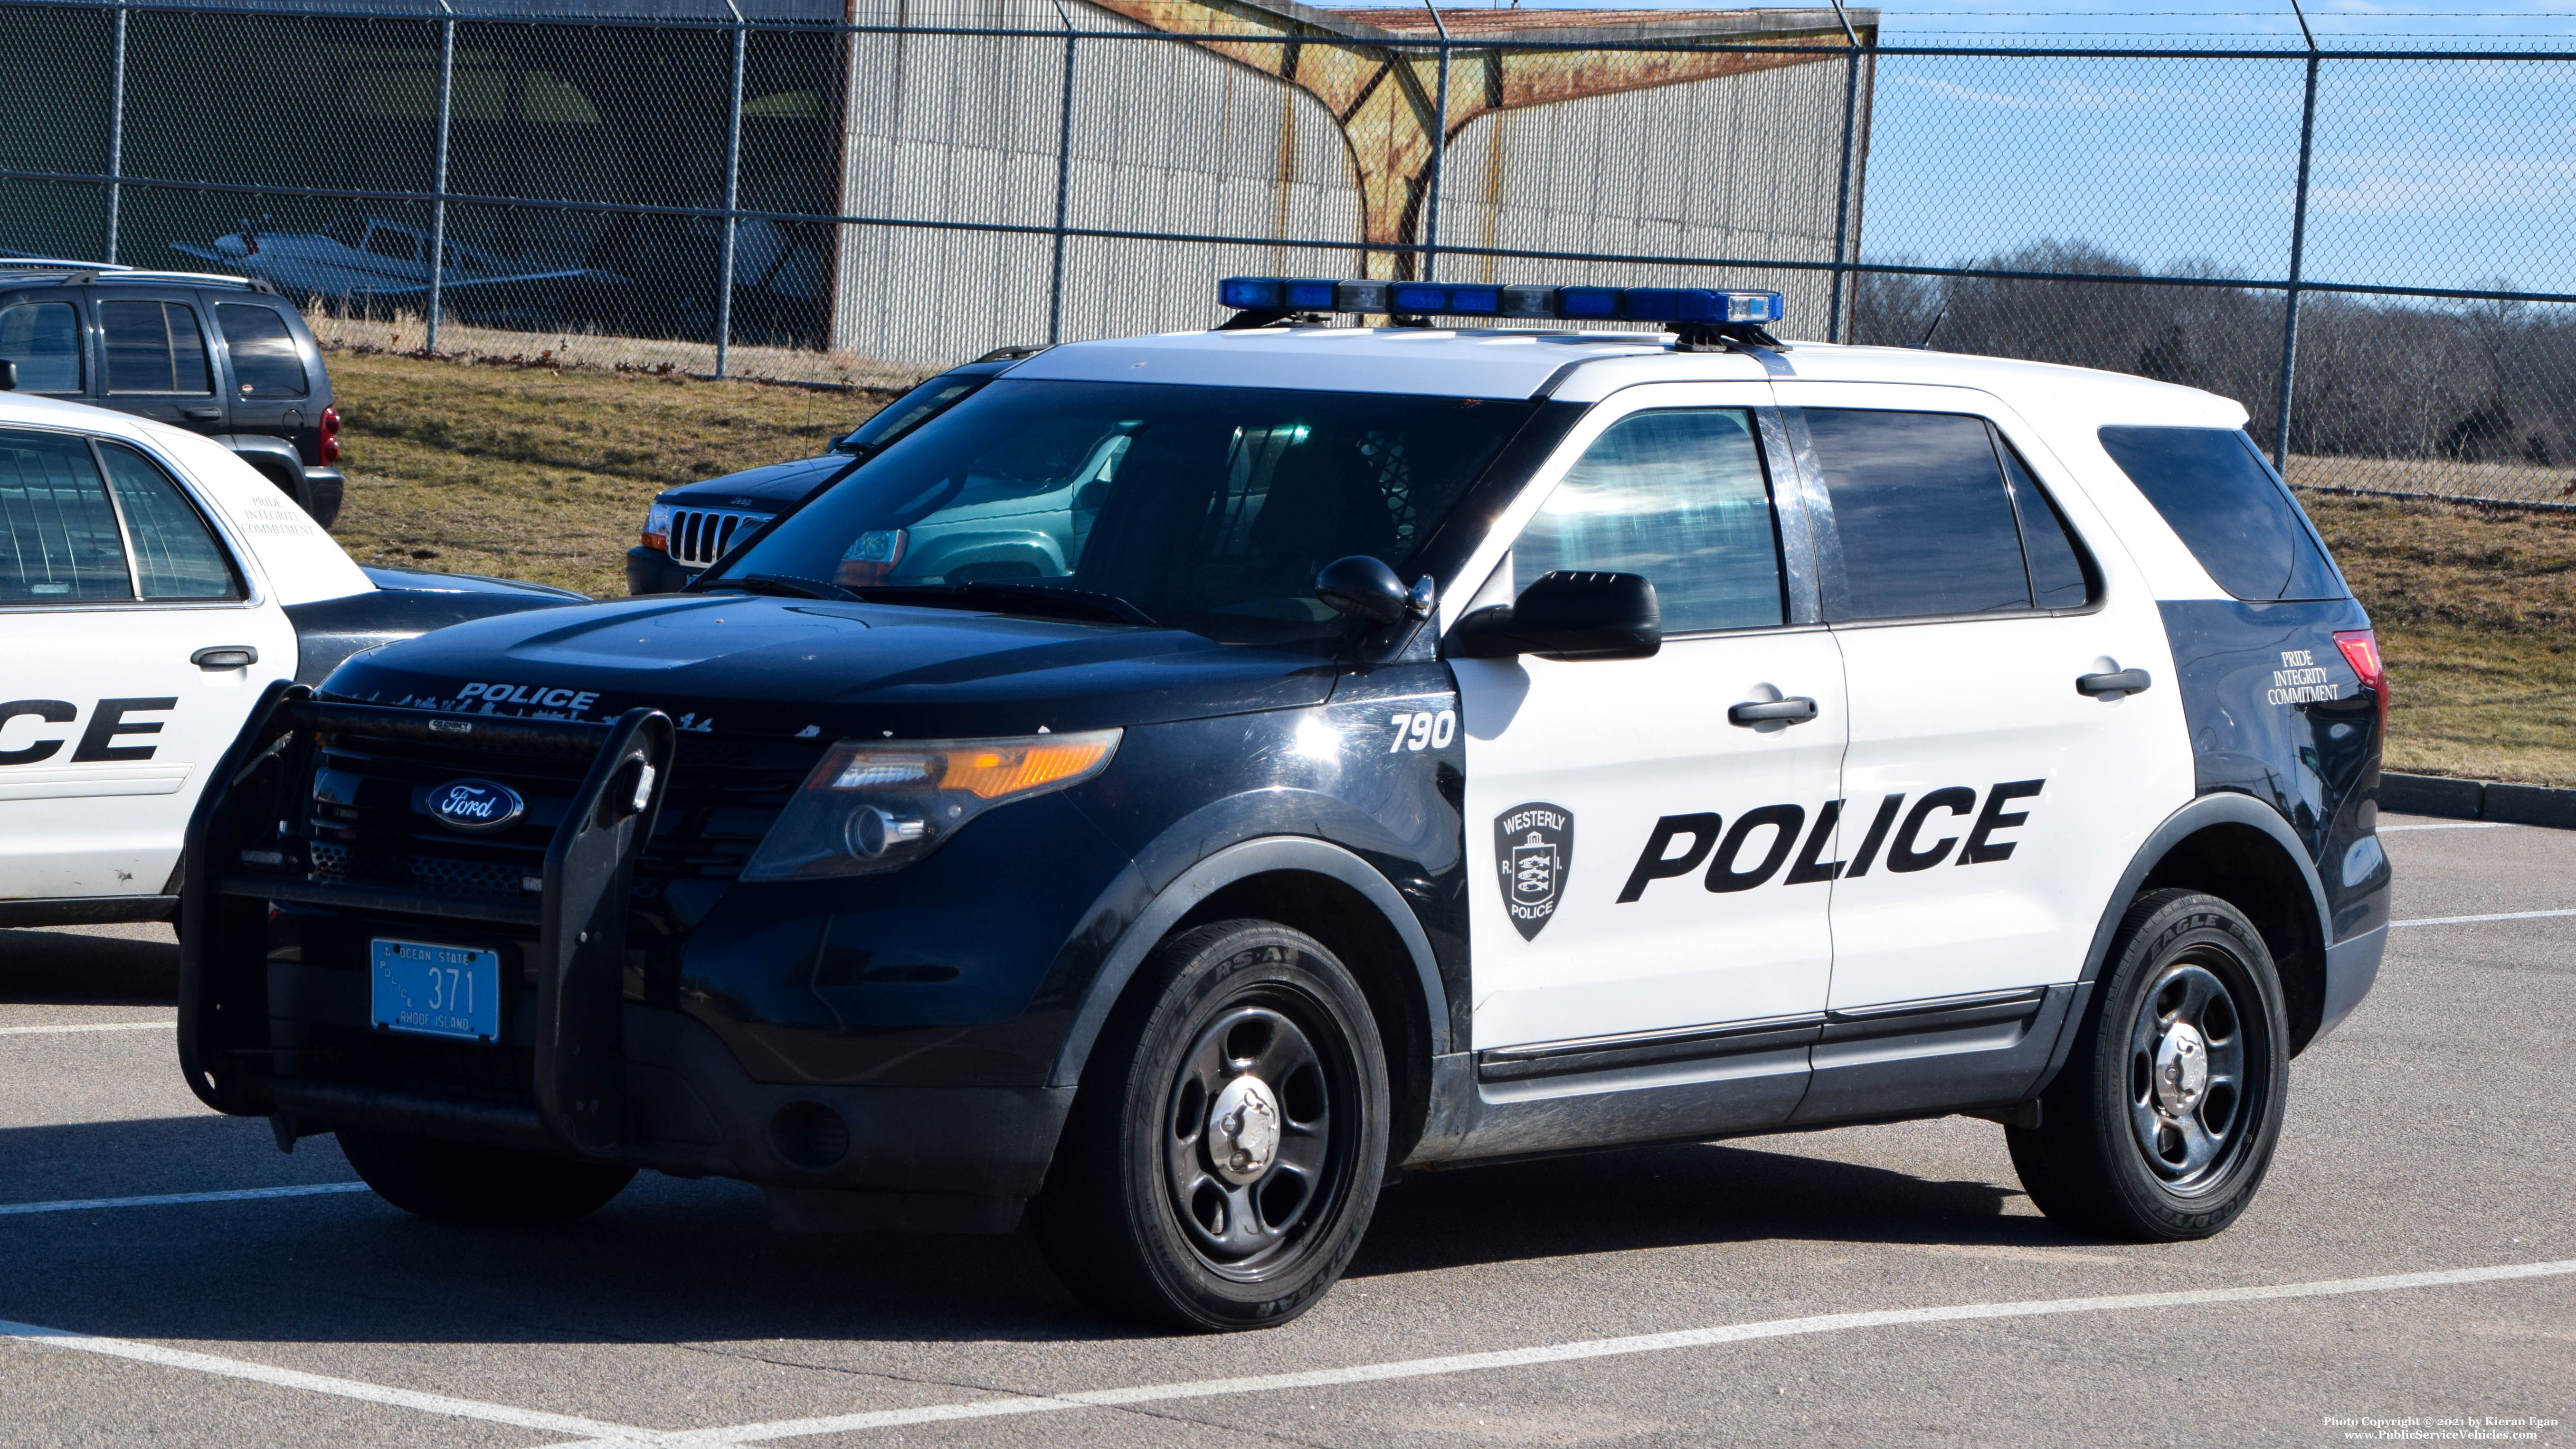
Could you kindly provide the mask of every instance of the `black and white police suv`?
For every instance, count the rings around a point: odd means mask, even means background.
[[[0,391],[0,679],[0,927],[165,919],[175,915],[183,833],[200,794],[272,681],[317,682],[352,652],[464,619],[583,600],[577,593],[485,580],[359,567],[301,510],[233,452],[193,432],[87,406]]]
[[[605,1204],[639,1168],[755,1181],[786,1228],[1010,1229],[1026,1209],[1063,1279],[1101,1307],[1201,1329],[1276,1324],[1312,1304],[1349,1261],[1389,1172],[1631,1143],[1970,1112],[2000,1121],[2032,1197],[2061,1220],[2140,1240],[2215,1234],[2247,1207],[2281,1133],[2288,1062],[2355,1007],[2377,970],[2390,874],[2373,832],[2385,689],[2366,617],[2226,399],[2127,377],[1970,357],[1772,342],[1776,294],[1233,280],[1224,330],[1059,346],[1017,364],[740,548],[685,593],[476,622],[352,658],[316,690],[275,688],[191,828],[181,1061],[205,1102],[339,1142],[380,1194],[427,1216],[497,1223],[571,1218]],[[1676,324],[1669,334],[1566,329],[1591,317]],[[1318,326],[1333,307],[1418,325]]]

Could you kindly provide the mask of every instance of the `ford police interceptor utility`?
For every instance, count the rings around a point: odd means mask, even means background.
[[[2032,1198],[2059,1220],[2139,1240],[2215,1234],[2247,1207],[2282,1132],[2288,1062],[2353,1009],[2375,976],[2390,876],[2373,831],[2386,688],[2364,614],[2226,399],[2122,376],[1966,357],[1774,342],[1775,293],[1229,280],[1223,330],[1060,346],[1023,361],[740,545],[687,592],[471,623],[353,657],[317,689],[274,688],[191,828],[180,1044],[186,1079],[215,1108],[271,1116],[281,1141],[332,1130],[365,1180],[400,1207],[450,1221],[561,1221],[605,1204],[639,1168],[752,1180],[788,1229],[1010,1230],[1026,1213],[1067,1284],[1102,1308],[1201,1329],[1276,1324],[1314,1303],[1348,1262],[1389,1173],[1612,1145],[1968,1112],[2000,1121]],[[1669,334],[1567,328],[1589,318],[1675,324]],[[1385,329],[1323,325],[1330,310],[1396,315]]]
[[[165,919],[175,914],[182,835],[200,793],[272,681],[318,682],[351,652],[463,619],[582,599],[566,591],[401,570],[361,569],[288,497],[218,441],[163,424],[76,404],[0,391],[0,751],[0,927]]]

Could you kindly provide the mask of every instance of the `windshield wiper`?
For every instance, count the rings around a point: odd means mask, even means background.
[[[1006,605],[1002,612],[1052,613],[1094,618],[1147,627],[1157,627],[1157,620],[1131,602],[1113,595],[1066,586],[1002,581],[981,581],[955,584],[863,586],[847,592],[871,602],[911,603],[935,606],[949,604],[968,607]]]
[[[716,580],[705,586],[710,590],[733,588],[750,593],[835,601],[854,601],[860,596],[841,586],[787,575],[762,573]]]

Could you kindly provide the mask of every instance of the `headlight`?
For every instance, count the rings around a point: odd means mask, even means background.
[[[1000,804],[1070,787],[1103,771],[1114,755],[1123,731],[1110,731],[1011,738],[901,742],[840,741],[826,754],[772,827],[741,877],[747,880],[808,878],[877,873],[898,869],[930,853],[974,817]]]
[[[673,505],[658,502],[650,505],[642,531],[641,543],[644,547],[667,552],[667,540],[670,529],[673,511]]]

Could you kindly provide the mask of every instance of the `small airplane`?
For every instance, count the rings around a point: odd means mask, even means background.
[[[315,232],[266,233],[246,217],[239,232],[215,239],[209,248],[173,241],[173,251],[223,264],[263,280],[289,295],[341,298],[387,298],[424,294],[430,289],[430,244],[427,232],[395,221],[368,216],[339,219]],[[586,268],[521,270],[528,264],[447,240],[441,288],[445,291],[542,282],[624,283],[626,279],[610,272]]]

